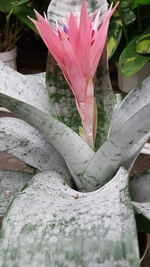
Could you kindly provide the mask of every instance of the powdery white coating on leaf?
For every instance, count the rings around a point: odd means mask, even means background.
[[[12,205],[4,221],[0,251],[0,264],[2,267],[4,263],[9,267],[14,267],[15,263],[19,267],[30,266],[34,267],[63,266],[67,267],[88,266],[118,266],[118,264],[128,267],[132,266],[136,267],[139,266],[135,224],[134,220],[133,211],[128,193],[127,184],[127,174],[125,170],[121,169],[114,178],[106,185],[97,191],[89,193],[81,193],[70,188],[65,184],[60,176],[53,172],[46,172],[36,175],[28,188],[18,196]],[[11,234],[13,229],[13,235]]]
[[[26,77],[30,77],[29,78],[34,80],[32,81],[37,81],[38,83],[43,84],[44,88],[45,86],[46,72],[42,72],[42,73],[31,74],[27,74]]]
[[[25,122],[19,119],[13,118],[8,118],[0,118],[0,150],[8,153],[14,155],[26,163],[30,165],[35,168],[39,169],[41,171],[51,170],[56,171],[64,175],[65,178],[68,182],[70,179],[70,174],[68,169],[64,160],[54,147],[45,140],[43,136],[40,135],[38,131],[31,126]]]
[[[34,127],[44,136],[46,140],[51,143],[64,158],[69,165],[72,170],[78,177],[78,183],[77,185],[80,190],[84,189],[82,183],[82,174],[86,169],[89,162],[94,154],[93,150],[82,140],[82,138],[69,128],[48,114],[44,113],[32,106],[26,103],[20,101],[4,94],[0,94],[0,104],[14,112],[20,116],[24,120]]]
[[[85,180],[88,185],[87,190],[92,190],[101,186],[111,179],[119,167],[124,166],[128,169],[137,156],[140,147],[142,143],[140,141],[146,142],[149,136],[150,130],[150,122],[149,118],[150,110],[150,102],[148,86],[150,83],[150,79],[146,80],[146,84],[145,81],[139,89],[134,90],[134,100],[138,99],[139,95],[139,91],[143,89],[144,99],[148,98],[149,99],[141,104],[139,99],[139,107],[131,112],[129,109],[129,115],[123,102],[122,106],[122,114],[125,108],[126,113],[125,113],[121,124],[114,133],[109,135],[109,137],[105,143],[100,147],[91,161],[84,175]],[[128,102],[132,103],[133,99],[131,95],[131,101],[127,96]],[[89,183],[87,182],[89,179]]]
[[[44,85],[43,84],[43,78],[41,78],[41,74],[38,82],[37,77],[38,76],[34,76],[24,75],[12,69],[6,65],[2,62],[0,62],[0,93],[4,93],[19,100],[23,101],[32,105],[42,111],[48,113],[50,112],[50,108],[48,94],[46,89]]]
[[[33,176],[33,174],[17,171],[0,171],[0,215],[5,213],[9,204],[12,200],[14,196],[16,196],[21,189],[25,186]]]
[[[117,108],[113,115],[111,123],[110,128],[109,136],[113,135],[115,132],[119,131],[119,130],[128,119],[138,112],[142,108],[150,103],[150,95],[149,91],[150,85],[150,76],[144,80],[139,87],[136,88],[131,91],[124,99]]]

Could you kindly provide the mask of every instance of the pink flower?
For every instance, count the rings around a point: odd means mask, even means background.
[[[39,32],[49,51],[57,62],[63,73],[75,97],[77,108],[82,120],[83,128],[79,128],[81,129],[80,133],[84,140],[93,148],[96,135],[97,114],[96,110],[96,106],[94,98],[94,92],[93,79],[101,56],[106,42],[108,28],[110,19],[117,5],[112,10],[112,5],[109,10],[101,26],[100,23],[100,10],[94,18],[88,17],[86,6],[86,1],[82,0],[81,12],[80,13],[80,18],[78,18],[71,12],[69,16],[67,25],[58,26],[57,24],[54,30],[50,25],[47,19],[42,17],[39,13],[35,11],[37,19],[37,21],[31,19]]]

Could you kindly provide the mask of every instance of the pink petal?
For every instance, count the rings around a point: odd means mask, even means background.
[[[115,10],[118,5],[118,2],[111,11],[111,6],[104,20],[102,25],[99,30],[97,34],[96,39],[91,48],[91,66],[91,70],[90,74],[93,78],[94,75],[98,64],[104,48],[106,42],[108,29],[109,25],[109,22],[111,17]]]
[[[79,35],[79,31],[76,19],[72,13],[71,11],[69,18],[69,32],[68,34],[70,43],[75,54],[77,53],[78,43]]]
[[[87,80],[89,76],[90,68],[90,57],[91,39],[91,33],[92,29],[91,25],[91,21],[88,17],[88,15],[86,7],[86,1],[84,0],[82,2],[80,18],[79,33],[79,37],[78,48],[77,53],[82,70],[84,75],[86,79]]]
[[[86,85],[85,79],[82,72],[77,58],[67,38],[63,37],[61,42],[64,53],[65,70],[66,74],[65,75],[67,79],[71,85],[71,88],[74,94],[78,101],[79,102],[83,102],[85,93]]]
[[[63,67],[63,53],[62,48],[60,44],[60,41],[57,35],[46,20],[38,13],[36,11],[36,15],[38,19],[38,21],[36,21],[30,18],[33,23],[34,23],[42,38],[44,42],[48,48],[49,51],[53,56],[58,63],[60,67]]]

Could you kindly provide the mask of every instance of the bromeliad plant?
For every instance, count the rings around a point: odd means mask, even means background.
[[[57,34],[51,29],[46,20],[37,14],[38,22],[34,22],[42,35],[46,43],[61,68],[75,96],[77,107],[82,119],[83,129],[83,139],[73,130],[53,116],[55,105],[49,105],[49,93],[45,87],[43,74],[32,76],[25,76],[18,73],[1,63],[0,68],[0,104],[16,113],[21,118],[0,118],[0,150],[13,154],[28,164],[40,171],[37,175],[14,172],[0,172],[1,190],[1,203],[0,210],[5,216],[1,232],[0,266],[129,266],[139,266],[139,260],[136,227],[133,206],[137,211],[145,216],[140,218],[141,222],[140,230],[144,231],[143,222],[145,217],[150,219],[150,199],[148,191],[149,183],[149,173],[129,179],[128,173],[133,163],[150,134],[150,123],[149,119],[150,105],[150,77],[145,80],[140,87],[133,90],[114,111],[106,140],[96,151],[92,150],[94,141],[93,117],[93,79],[96,67],[105,42],[109,19],[114,9],[107,11],[107,4],[106,0],[95,1],[96,9],[101,7],[101,13],[93,12],[93,1],[87,1],[90,16],[90,20],[86,12],[85,1],[83,1],[81,10],[82,18],[78,19],[81,1],[69,1],[60,1],[53,0],[50,4],[49,12],[51,16],[51,21],[58,20]],[[106,55],[103,51],[102,60],[103,64],[100,75],[100,81],[104,80],[106,85],[110,88],[106,62]],[[84,45],[89,47],[89,59],[83,50],[83,25],[85,21],[86,40],[90,31],[89,43]],[[66,24],[63,28],[59,25],[59,15],[64,10],[63,16],[69,19],[69,28]],[[85,64],[85,59],[93,63],[93,55],[95,59],[95,67],[93,71]],[[75,52],[70,44],[71,38],[76,38],[80,49],[74,46]],[[9,200],[16,191],[20,191],[6,211]],[[86,115],[88,102],[92,113],[90,120]],[[67,12],[76,7],[76,16]],[[96,23],[93,32],[92,23],[94,18]],[[128,184],[130,188],[133,202],[131,201]],[[97,50],[91,51],[94,44]],[[89,133],[89,127],[92,134],[92,139]],[[149,231],[149,223],[147,223],[147,231]],[[80,74],[78,81],[76,74]],[[20,190],[27,182],[27,186]],[[76,83],[72,80],[74,76]],[[76,58],[78,52],[80,56]]]
[[[96,135],[97,121],[97,110],[94,98],[94,81],[93,81],[97,67],[105,45],[110,18],[116,8],[117,4],[112,10],[111,6],[101,26],[100,24],[100,9],[94,17],[94,14],[89,17],[88,16],[85,3],[83,0],[80,17],[80,20],[71,12],[68,19],[67,25],[63,23],[62,27],[56,24],[56,29],[54,31],[46,18],[44,19],[37,11],[36,14],[38,21],[32,20],[37,28],[50,52],[53,56],[62,70],[65,77],[75,97],[75,102],[83,124],[83,128],[80,128],[80,133],[84,140],[88,143],[91,148],[93,148]]]

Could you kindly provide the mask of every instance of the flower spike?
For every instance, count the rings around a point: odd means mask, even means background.
[[[86,0],[82,0],[80,16],[78,19],[71,11],[68,17],[68,26],[65,22],[60,28],[57,24],[55,30],[51,27],[46,17],[44,18],[37,12],[35,11],[37,21],[31,19],[39,32],[49,51],[57,62],[63,73],[65,78],[69,85],[75,97],[76,105],[82,121],[83,128],[80,126],[80,132],[83,139],[93,148],[96,135],[97,115],[94,93],[94,76],[101,56],[106,42],[109,23],[110,19],[118,4],[118,2],[113,8],[111,5],[100,27],[100,10],[93,16],[88,16],[86,5]]]

